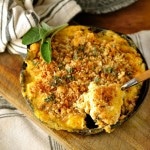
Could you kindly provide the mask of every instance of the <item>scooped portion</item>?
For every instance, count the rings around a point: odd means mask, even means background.
[[[91,82],[88,88],[88,92],[82,94],[76,103],[76,107],[80,110],[79,111],[83,113],[84,112],[90,115],[93,120],[95,121],[95,126],[96,124],[99,128],[103,128],[108,132],[110,132],[111,126],[112,125],[116,124],[118,122],[121,112],[121,108],[123,104],[123,98],[124,92],[120,90],[120,86],[119,86],[115,84],[107,86],[104,85],[100,86],[96,85],[95,83]]]
[[[52,61],[48,64],[42,59],[40,51],[40,41],[30,45],[21,76],[22,93],[29,103],[36,117],[38,118],[49,127],[58,130],[65,130],[71,132],[80,132],[84,131],[89,132],[92,134],[91,129],[95,128],[104,130],[107,132],[111,132],[113,126],[119,122],[122,122],[134,110],[140,91],[142,83],[123,91],[119,88],[126,82],[133,78],[137,74],[143,72],[145,69],[145,65],[133,42],[124,35],[121,35],[109,30],[100,30],[89,27],[76,25],[78,26],[68,26],[57,33],[53,38],[51,43],[52,49]],[[93,122],[92,126],[88,126],[90,120]],[[87,116],[91,119],[87,120]]]

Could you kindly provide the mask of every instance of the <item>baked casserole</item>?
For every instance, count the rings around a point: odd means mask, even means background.
[[[22,93],[25,98],[26,98],[36,117],[49,127],[58,130],[65,130],[71,132],[80,132],[85,131],[91,134],[92,129],[97,129],[98,132],[104,130],[109,133],[111,132],[116,124],[123,122],[134,109],[137,99],[138,99],[142,83],[125,90],[121,90],[121,86],[126,82],[133,78],[137,74],[142,73],[145,69],[145,64],[141,56],[137,51],[136,47],[131,40],[126,37],[125,35],[119,34],[109,30],[98,30],[95,28],[77,25],[75,26],[69,26],[61,30],[54,36],[51,44],[52,48],[52,60],[50,63],[46,63],[42,58],[40,52],[40,41],[32,44],[29,47],[27,56],[25,60],[24,68],[21,75]]]

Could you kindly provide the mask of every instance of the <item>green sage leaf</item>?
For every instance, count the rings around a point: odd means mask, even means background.
[[[53,38],[55,34],[67,26],[68,26],[68,24],[64,24],[59,26],[58,26],[53,29],[53,35],[52,33],[51,40]]]
[[[48,31],[51,30],[53,30],[54,27],[52,26],[50,26],[44,22],[42,22],[41,25],[42,28]]]
[[[22,39],[22,43],[25,45],[29,45],[38,41],[41,39],[39,31],[39,28],[38,27],[34,27],[32,28],[24,35]]]
[[[49,39],[45,40],[47,41],[43,41],[43,43],[41,45],[41,55],[44,60],[48,63],[52,62],[51,61],[51,57],[52,53],[51,44]]]
[[[40,39],[42,39],[44,41],[47,36],[47,33],[48,31],[42,28],[39,28]]]
[[[42,57],[47,63],[51,62],[52,52],[51,43],[52,39],[57,32],[61,30],[65,27],[69,25],[67,23],[59,26],[50,26],[43,22],[37,27],[33,27],[24,35],[22,39],[22,43],[25,45],[29,45],[36,42],[41,40],[41,45],[40,49]],[[49,40],[46,38],[49,37]]]

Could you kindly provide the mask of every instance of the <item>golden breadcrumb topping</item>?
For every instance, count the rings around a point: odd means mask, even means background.
[[[50,128],[61,129],[71,131],[80,129],[81,130],[88,128],[85,119],[88,113],[97,127],[105,129],[108,132],[110,132],[111,126],[116,124],[120,120],[125,118],[133,109],[136,103],[140,88],[139,84],[125,91],[121,91],[120,86],[132,78],[138,73],[142,72],[146,69],[140,55],[132,45],[124,38],[110,30],[103,30],[103,31],[94,33],[89,27],[81,26],[69,26],[56,34],[52,41],[52,61],[48,65],[41,57],[39,49],[40,49],[40,43],[35,43],[30,46],[26,60],[27,67],[24,71],[24,76],[23,95],[28,98],[28,100],[32,107],[36,116],[42,121],[46,123]]]

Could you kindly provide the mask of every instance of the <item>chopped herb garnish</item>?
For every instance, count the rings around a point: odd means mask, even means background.
[[[85,45],[79,45],[78,49],[79,51],[83,51],[85,47]]]
[[[99,77],[95,77],[94,79],[94,83],[99,83],[100,82],[100,78]]]
[[[46,102],[54,101],[55,99],[55,95],[53,93],[46,98],[43,100]]]
[[[37,42],[41,40],[41,45],[40,49],[42,58],[48,63],[50,63],[51,62],[52,54],[51,42],[54,35],[59,31],[68,25],[69,24],[65,24],[60,26],[53,27],[55,26],[50,26],[45,23],[42,22],[41,25],[37,26],[38,27],[33,27],[24,35],[22,39],[22,43],[25,45],[29,45],[33,43]]]
[[[58,67],[60,70],[64,68],[66,66],[62,63],[61,63],[57,65],[59,66]]]
[[[73,72],[73,68],[69,67],[67,68],[66,69],[69,74],[71,74]]]
[[[75,51],[73,55],[73,59],[76,60],[78,59],[78,55],[76,51]]]
[[[75,77],[72,75],[70,74],[66,76],[66,81],[69,82],[75,80]]]
[[[91,50],[93,50],[92,53],[93,51],[93,56],[96,56],[94,57],[98,56],[98,52],[96,47],[95,47]]]
[[[103,69],[104,73],[108,73],[108,74],[113,72],[113,68],[112,67],[108,67]]]
[[[61,78],[62,77],[55,76],[54,75],[53,80],[51,84],[51,85],[55,87],[55,86],[59,85],[63,82]]]
[[[127,72],[126,74],[130,76],[131,74],[132,76],[132,72]]]

